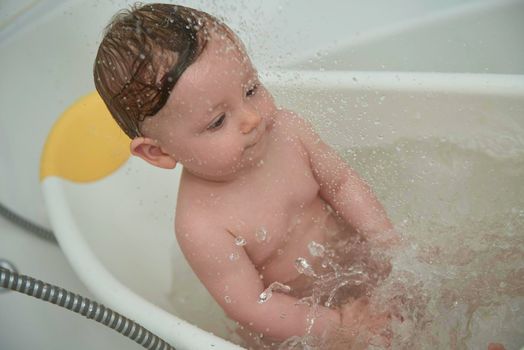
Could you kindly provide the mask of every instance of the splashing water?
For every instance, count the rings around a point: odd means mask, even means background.
[[[324,256],[325,251],[325,247],[322,245],[314,241],[312,241],[308,244],[308,248],[310,255],[316,257],[320,257]]]
[[[352,242],[321,244],[312,241],[308,246],[311,256],[297,259],[296,268],[311,281],[309,292],[302,295],[300,302],[311,305],[310,326],[314,323],[315,308],[321,305],[332,307],[346,303],[361,295],[370,297],[370,311],[377,314],[388,312],[394,316],[388,327],[392,349],[487,349],[488,343],[502,343],[507,350],[521,348],[524,342],[524,153],[514,152],[512,156],[498,156],[476,149],[468,149],[444,140],[402,140],[385,148],[354,149],[346,153],[349,162],[369,183],[385,206],[403,237],[401,245],[387,250],[362,242]],[[315,339],[309,334],[303,337],[293,337],[280,344],[279,349],[322,349],[330,347],[349,348],[332,339]],[[373,335],[367,329],[360,329],[353,348],[383,349],[371,341]],[[345,254],[354,254],[346,261],[340,257]]]
[[[519,350],[524,342],[524,151],[505,147],[482,150],[476,145],[465,146],[439,139],[403,140],[383,147],[354,149],[341,151],[348,162],[373,188],[403,238],[403,243],[388,251],[358,242],[310,242],[301,267],[309,266],[317,277],[303,275],[311,283],[303,291],[290,283],[286,283],[292,290],[288,293],[312,308],[307,323],[314,325],[316,308],[327,304],[335,307],[348,301],[352,296],[369,295],[371,312],[393,311],[395,316],[389,327],[393,335],[391,341],[392,349],[486,349],[489,343],[502,343],[507,350]],[[192,322],[242,345],[243,340],[231,332],[237,325],[224,318],[222,310],[217,306],[213,323],[208,315],[210,304],[205,304],[205,309],[199,309],[199,303],[180,302],[181,297],[190,301],[195,293],[193,285],[175,280],[171,299],[178,300],[175,311]],[[290,338],[280,344],[262,345],[254,349],[311,350],[327,349],[331,339],[316,339],[307,334],[303,337]],[[376,274],[378,267],[390,264],[389,274]],[[364,338],[362,348],[381,349],[379,345],[369,345]],[[239,236],[236,245],[245,245],[246,240]],[[366,338],[366,329],[362,329],[361,337]],[[196,315],[205,315],[204,319],[196,319]],[[345,255],[350,256],[346,262],[341,258]],[[338,347],[344,349],[356,349],[349,346]],[[222,330],[224,323],[229,331]]]
[[[291,287],[288,286],[279,282],[273,282],[260,294],[259,298],[258,303],[264,303],[268,301],[272,296],[273,291],[281,292],[284,293],[288,293],[291,291]]]
[[[295,262],[295,266],[298,272],[307,276],[313,277],[317,276],[313,269],[309,263],[305,258],[300,257],[298,258],[297,258]]]

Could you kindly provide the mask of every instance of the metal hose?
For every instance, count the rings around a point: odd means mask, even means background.
[[[79,295],[75,294],[64,289],[41,281],[25,275],[19,274],[11,270],[0,267],[0,287],[10,289],[60,306],[91,319],[111,328],[141,345],[146,349],[165,350],[175,350],[175,348],[137,323],[104,306]]]
[[[18,273],[0,266],[0,287],[9,289],[44,300],[60,306],[103,324],[113,329],[148,349],[163,350],[173,350],[176,349],[137,323],[104,306],[79,295],[77,295],[64,289],[35,279]],[[58,244],[57,240],[52,231],[25,219],[12,211],[0,202],[0,215],[15,224],[43,239],[55,244]]]
[[[9,209],[0,202],[0,215],[15,224],[23,228],[39,237],[52,243],[57,244],[58,243],[52,231],[45,228],[27,220],[22,217]]]

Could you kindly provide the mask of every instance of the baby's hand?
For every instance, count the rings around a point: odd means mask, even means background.
[[[387,250],[398,247],[403,242],[400,235],[395,229],[392,229],[381,232],[375,236],[374,235],[373,241],[377,247],[382,249]]]
[[[390,348],[392,336],[390,327],[391,315],[387,313],[376,314],[371,311],[368,298],[362,297],[350,303],[341,306],[341,326],[346,334],[354,340],[354,344],[357,349],[362,345],[366,349],[369,345],[373,345]]]
[[[371,249],[370,256],[371,257],[369,266],[373,268],[380,280],[387,278],[392,270],[391,259],[401,247],[403,243],[401,236],[396,230],[392,229],[381,233],[374,237],[373,240],[368,241]]]

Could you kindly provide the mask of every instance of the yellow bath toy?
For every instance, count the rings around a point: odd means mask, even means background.
[[[97,92],[92,92],[78,100],[63,113],[52,129],[45,144],[41,162],[40,181],[49,176],[57,176],[75,182],[89,182],[98,180],[110,174],[119,168],[130,157],[129,144],[129,138],[120,130]]]

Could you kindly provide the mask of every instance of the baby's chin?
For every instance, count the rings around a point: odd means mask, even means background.
[[[264,135],[257,143],[240,151],[237,157],[231,159],[227,162],[210,165],[212,164],[207,163],[206,166],[203,164],[196,164],[192,162],[185,163],[182,164],[187,171],[198,177],[211,181],[228,181],[244,175],[252,169],[260,167],[263,163],[263,161],[267,148],[267,135]]]

